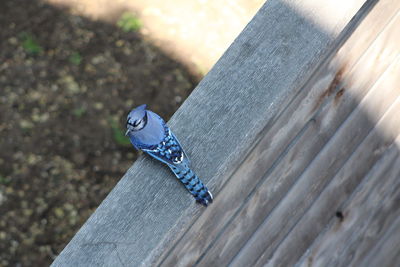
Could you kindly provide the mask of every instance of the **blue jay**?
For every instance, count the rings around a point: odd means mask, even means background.
[[[196,175],[189,167],[190,162],[178,140],[168,127],[163,119],[153,112],[149,110],[146,110],[146,105],[142,105],[129,112],[127,119],[127,130],[126,134],[135,148],[143,151],[152,157],[168,165],[178,179],[184,184],[187,189],[194,197],[196,201],[206,206],[213,201],[212,194]]]

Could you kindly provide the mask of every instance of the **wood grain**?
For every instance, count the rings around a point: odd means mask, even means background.
[[[377,241],[375,245],[362,261],[359,266],[396,266],[400,261],[399,245],[400,235],[400,216],[398,215],[396,220],[384,234],[381,234],[384,236],[375,239]],[[397,199],[394,201],[398,201],[398,197]],[[398,178],[400,175],[398,173]]]
[[[332,100],[335,96],[335,92],[331,92],[328,97],[327,91],[339,91],[340,88],[329,89],[336,81],[340,66],[336,64],[323,65],[325,71],[317,77],[311,78],[314,82],[306,84],[300,94],[290,105],[285,107],[284,113],[276,117],[273,126],[269,125],[261,134],[261,139],[258,143],[246,157],[244,162],[235,173],[219,194],[218,201],[214,203],[212,209],[207,209],[180,241],[173,251],[169,251],[167,257],[162,264],[171,265],[182,263],[182,265],[193,264],[206,253],[205,258],[209,255],[210,259],[224,258],[223,252],[234,253],[234,250],[224,250],[220,247],[209,248],[210,244],[221,234],[221,230],[231,221],[232,216],[236,215],[243,202],[265,173],[272,165],[279,161],[279,155],[286,150],[301,131],[305,123],[309,122],[317,112],[312,110],[323,94]],[[241,229],[248,227],[239,224],[237,233],[230,235],[230,239],[242,238],[245,234]],[[371,42],[356,43],[357,45],[366,49],[375,38],[372,34],[368,34],[368,38],[362,40]],[[343,120],[350,111],[349,108],[340,107]],[[386,61],[383,65],[377,63],[377,69],[383,69],[388,66]],[[348,46],[343,49],[351,52],[354,48]],[[222,240],[221,244],[225,246],[227,240]],[[349,67],[357,61],[348,62]],[[362,54],[363,51],[357,49],[356,53]],[[308,91],[308,85],[313,87]],[[353,105],[357,102],[353,99]],[[247,234],[251,234],[251,228]],[[202,261],[201,264],[209,264]],[[253,216],[252,212],[248,217]],[[200,235],[197,233],[207,233]]]
[[[340,208],[371,168],[376,164],[387,164],[385,163],[376,163],[380,158],[380,162],[388,160],[385,155],[389,153],[387,149],[396,151],[395,155],[399,155],[397,144],[394,142],[395,134],[400,134],[400,120],[397,115],[399,110],[392,109],[391,113],[386,114],[382,120],[365,139],[351,156],[319,195],[312,205],[304,214],[280,244],[278,248],[271,254],[264,253],[258,260],[256,266],[287,266],[294,265],[297,261],[310,246],[314,240],[318,235],[335,215],[339,211],[346,218],[346,214]],[[382,125],[390,125],[391,125],[390,131],[391,135],[382,137]],[[336,220],[344,220],[341,218],[336,218]],[[313,184],[313,189],[317,185]],[[400,108],[398,104],[396,108]]]
[[[258,194],[268,196],[269,200],[265,206],[266,212],[259,206],[258,211],[268,215],[254,233],[252,237],[241,250],[232,263],[232,266],[243,266],[262,256],[268,258],[275,249],[317,197],[324,187],[347,160],[352,153],[375,125],[400,94],[400,90],[393,89],[396,84],[400,82],[400,61],[398,61],[387,71],[343,124],[327,144],[312,160],[310,166],[306,157],[298,158],[296,162],[303,162],[307,167],[301,175],[297,176],[293,187],[286,194],[278,206],[268,206],[276,202],[276,195],[280,193],[276,188],[285,183],[281,180],[290,178],[283,172],[290,168],[289,164],[281,167],[269,177],[264,184],[260,185]],[[298,144],[309,146],[305,141],[312,138],[313,132],[309,135],[305,135],[303,140]],[[253,208],[258,203],[258,199],[254,198],[249,201],[249,207]],[[374,110],[374,117],[364,114],[367,107]],[[393,116],[397,117],[397,109]]]
[[[310,249],[302,259],[298,266],[394,266],[382,264],[386,261],[379,262],[375,261],[362,265],[360,264],[369,258],[364,257],[370,253],[379,260],[389,256],[388,260],[392,259],[398,256],[399,250],[398,246],[379,253],[376,252],[384,247],[382,243],[391,242],[385,234],[388,230],[392,235],[395,230],[400,213],[398,202],[400,195],[400,175],[399,138],[396,143],[392,145],[379,162],[378,162],[356,190],[355,194],[340,208],[343,215],[343,219],[332,218],[331,222],[327,230],[323,232]],[[394,242],[398,244],[399,238]],[[397,227],[397,236],[399,231]],[[371,252],[370,250],[375,247]]]
[[[274,190],[277,186],[282,188],[275,193],[260,190],[261,185],[257,184],[257,190],[253,191],[254,196],[236,216],[237,220],[230,220],[227,227],[213,236],[219,236],[217,241],[212,240],[213,244],[205,253],[200,263],[205,265],[209,264],[222,265],[228,260],[233,257],[278,201],[285,196],[288,189],[302,171],[320,150],[341,123],[355,107],[368,90],[376,81],[381,74],[394,59],[388,56],[384,61],[379,59],[383,49],[391,56],[400,51],[393,41],[398,40],[398,28],[390,27],[384,33],[381,28],[374,35],[380,35],[378,39],[372,37],[374,34],[361,27],[362,32],[367,35],[374,41],[372,45],[363,47],[367,50],[359,52],[357,42],[350,42],[357,47],[349,46],[345,43],[339,57],[335,57],[328,63],[326,68],[327,72],[320,71],[305,88],[310,88],[305,96],[300,94],[299,100],[293,101],[293,105],[286,108],[284,113],[268,131],[264,137],[223,190],[224,199],[222,203],[230,207],[231,203],[240,209],[241,201],[245,200],[248,195],[241,196],[247,192],[248,184],[254,183],[252,179],[260,179],[266,171],[267,173],[264,179],[275,177],[266,182],[265,187]],[[343,49],[350,55],[356,50],[360,58],[353,60],[354,66],[332,69],[332,61],[338,61],[345,55]],[[181,251],[203,250],[204,242],[201,246],[191,245],[192,250],[188,247]],[[192,228],[191,232],[203,231],[200,219],[195,225],[200,227]],[[220,230],[222,226],[216,225],[211,231]],[[381,23],[383,29],[390,19],[388,18],[386,23]],[[365,66],[375,66],[370,71]],[[340,94],[342,88],[346,88],[345,92]],[[315,108],[317,102],[319,107],[313,112]],[[318,125],[312,126],[314,120]],[[360,34],[356,31],[358,39]],[[359,111],[362,117],[363,111]],[[282,152],[287,154],[281,156]]]

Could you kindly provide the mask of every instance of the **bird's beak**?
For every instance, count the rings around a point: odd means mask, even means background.
[[[128,129],[125,134],[125,136],[128,136],[129,132],[131,131]]]

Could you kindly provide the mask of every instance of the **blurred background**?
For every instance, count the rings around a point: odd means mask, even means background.
[[[265,1],[251,0],[167,0],[117,0],[113,1],[97,0],[1,0],[0,5],[0,242],[0,266],[45,266],[50,264],[135,160],[138,155],[124,135],[126,114],[134,107],[144,103],[168,120]]]

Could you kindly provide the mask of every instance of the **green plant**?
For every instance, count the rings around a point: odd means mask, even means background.
[[[11,179],[3,176],[1,174],[0,176],[0,184],[4,185],[8,185],[11,181]]]
[[[142,23],[138,17],[132,13],[126,12],[127,13],[123,13],[117,23],[117,26],[121,28],[124,32],[137,31],[142,27]]]
[[[77,52],[73,52],[69,57],[69,62],[75,65],[80,65],[80,64],[82,60],[82,56]]]
[[[121,128],[120,127],[118,122],[114,119],[110,119],[110,125],[112,129],[113,134],[113,138],[115,142],[119,145],[124,146],[128,146],[130,145],[130,141],[129,140],[125,135],[125,131]]]
[[[36,40],[33,35],[32,35],[28,33],[24,32],[20,34],[20,41],[21,39],[23,49],[28,53],[32,55],[36,55],[42,52],[43,50],[43,49]]]
[[[73,111],[73,115],[77,117],[82,117],[86,112],[87,111],[86,108],[82,107],[77,107],[79,108],[75,108]]]

